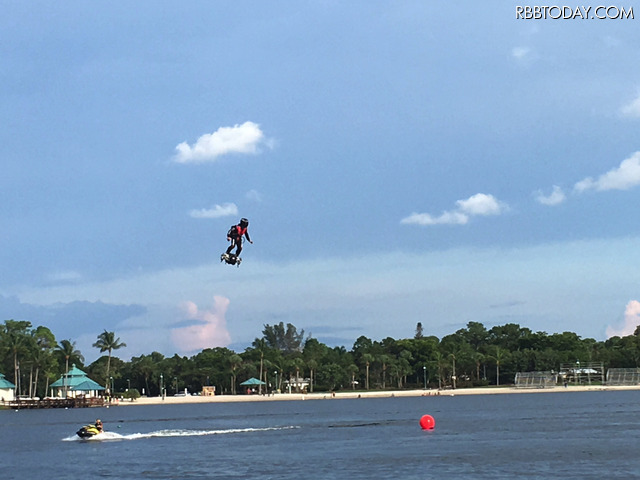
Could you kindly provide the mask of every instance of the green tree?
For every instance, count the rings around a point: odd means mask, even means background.
[[[232,380],[231,391],[232,395],[236,395],[237,376],[239,368],[241,367],[243,361],[241,356],[236,354],[232,354],[229,358],[229,362],[231,373]]]
[[[302,349],[304,334],[304,330],[297,331],[297,328],[293,325],[287,322],[286,328],[283,322],[276,325],[264,325],[263,337],[269,347],[279,350],[286,354],[290,354],[296,352],[300,352]]]
[[[495,346],[493,355],[488,356],[495,362],[496,366],[496,386],[500,386],[500,366],[507,357],[507,352],[506,352],[498,346]]]
[[[402,388],[407,382],[407,375],[413,371],[411,364],[413,357],[409,350],[403,349],[398,356],[395,366],[398,384],[398,388]]]
[[[380,362],[382,369],[382,390],[386,389],[386,377],[387,367],[392,360],[392,356],[384,354],[378,357],[378,361]]]
[[[366,353],[362,355],[362,361],[364,362],[366,370],[366,378],[365,387],[367,391],[370,389],[370,365],[373,363],[374,359],[373,355],[369,354],[370,353]]]
[[[358,366],[354,364],[350,364],[347,369],[351,377],[351,380],[352,390],[356,390],[355,389],[356,382],[355,377],[359,370]]]
[[[460,330],[455,334],[462,337],[465,342],[470,345],[473,350],[477,352],[486,344],[489,338],[489,333],[482,323],[472,321],[467,323],[466,328]]]
[[[290,365],[293,370],[291,373],[295,372],[295,384],[297,385],[299,383],[300,375],[300,371],[304,368],[305,364],[304,360],[300,357],[296,357],[291,359]],[[291,386],[293,379],[290,375],[289,381]],[[296,386],[297,390],[300,388]]]
[[[105,381],[107,384],[107,392],[110,392],[111,387],[108,383],[110,371],[110,367],[112,351],[126,346],[125,342],[120,342],[120,338],[117,339],[114,332],[109,332],[105,329],[102,333],[98,335],[97,340],[93,345],[93,347],[98,348],[101,353],[108,352],[108,356]]]
[[[530,329],[521,327],[517,324],[510,323],[502,326],[494,326],[489,331],[488,340],[490,344],[500,347],[510,352],[515,351],[522,347],[521,341],[526,338],[532,333]]]
[[[467,359],[471,356],[471,347],[465,340],[463,336],[454,334],[443,337],[441,344],[442,353],[451,361],[452,370],[451,371],[452,389],[457,387],[458,372],[457,367],[457,362]]]
[[[0,325],[0,344],[5,352],[8,352],[12,359],[13,363],[14,376],[13,379],[16,386],[17,393],[20,394],[21,390],[20,373],[19,375],[20,366],[19,359],[29,351],[31,322],[26,321],[5,320],[4,325]]]
[[[318,371],[318,383],[323,385],[327,389],[331,391],[336,390],[338,386],[347,382],[347,373],[341,365],[334,363],[328,363],[321,366]]]
[[[52,332],[47,327],[39,326],[32,331],[33,347],[31,358],[32,366],[35,370],[33,382],[30,382],[29,396],[32,397],[38,396],[37,388],[39,379],[39,374],[41,369],[49,369],[53,364],[53,352],[56,345],[56,339]],[[48,381],[44,388],[45,396],[48,389]]]
[[[147,395],[151,395],[151,390],[149,381],[158,374],[158,366],[160,362],[164,357],[157,352],[154,352],[150,355],[142,355],[138,357],[132,357],[129,363],[131,376],[134,378],[134,385],[138,385],[142,382],[145,388],[145,392]]]
[[[263,381],[268,384],[267,378],[266,377],[264,367],[265,353],[268,348],[266,340],[264,338],[260,339],[256,338],[252,344],[255,350],[259,352],[260,358],[259,380]],[[262,383],[259,386],[259,394],[262,394]]]
[[[443,384],[443,380],[445,368],[445,364],[446,360],[443,354],[439,350],[434,352],[433,357],[432,364],[437,368],[438,376],[438,389],[442,389]]]
[[[305,342],[302,354],[308,368],[309,368],[310,380],[310,392],[314,392],[314,376],[321,359],[325,354],[328,348],[327,346],[321,343],[316,338],[308,338]]]
[[[69,370],[69,363],[76,364],[83,366],[84,362],[84,358],[79,350],[75,348],[76,343],[66,339],[59,342],[54,352],[62,359],[65,366],[64,375],[65,381],[64,396],[67,397],[67,386],[66,381]]]

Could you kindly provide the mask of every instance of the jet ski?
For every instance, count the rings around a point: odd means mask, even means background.
[[[87,425],[80,428],[76,433],[79,437],[85,439],[90,438],[102,433],[102,430],[100,430],[95,426],[97,425],[90,424],[92,425]]]

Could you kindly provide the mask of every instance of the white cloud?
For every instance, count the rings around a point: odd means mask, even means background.
[[[544,195],[543,191],[538,191],[536,197],[537,202],[543,205],[550,206],[554,206],[560,204],[564,202],[566,198],[565,194],[562,189],[558,186],[554,185],[552,192],[548,195]]]
[[[480,193],[478,193],[465,200],[458,200],[456,203],[461,211],[470,215],[480,215],[484,216],[489,215],[497,215],[501,213],[505,207],[491,195]]]
[[[620,110],[620,112],[623,116],[631,118],[640,118],[640,92],[636,98],[629,103],[623,106]]]
[[[640,185],[640,151],[637,151],[628,158],[622,161],[619,167],[613,169],[602,175],[596,180],[590,177],[588,177],[576,183],[573,189],[577,192],[583,192],[589,190],[603,191],[612,190],[627,190],[633,187]]]
[[[232,127],[221,127],[213,133],[202,135],[193,145],[183,142],[176,146],[177,153],[174,158],[177,163],[198,163],[215,161],[219,157],[223,155],[232,153],[251,154],[255,154],[259,153],[259,147],[263,144],[269,144],[266,139],[258,124],[248,121],[240,125],[236,125]]]
[[[192,325],[172,329],[171,336],[172,340],[177,348],[182,352],[191,352],[207,348],[222,347],[228,346],[231,342],[231,338],[226,326],[225,314],[229,304],[229,299],[221,296],[214,296],[214,306],[209,310],[200,310],[194,302],[185,302],[183,306],[187,319],[192,320],[197,320],[199,323]]]
[[[469,217],[459,212],[445,212],[438,217],[434,217],[425,213],[413,213],[409,216],[401,220],[401,223],[406,224],[429,225],[445,224],[462,225],[468,223]]]
[[[262,196],[258,191],[251,189],[253,190],[248,191],[245,196],[249,200],[256,202],[262,202]]]
[[[640,302],[633,300],[626,305],[623,325],[617,328],[616,327],[608,326],[606,330],[607,339],[615,336],[623,337],[634,334],[635,330],[640,324]]]
[[[236,215],[238,214],[238,210],[237,206],[233,203],[226,203],[222,205],[215,205],[209,209],[191,210],[189,213],[190,216],[194,218],[220,218],[220,217]]]
[[[527,47],[514,47],[511,52],[512,57],[518,60],[521,60],[525,58],[531,51],[531,49]]]
[[[454,210],[443,212],[440,216],[435,217],[427,213],[413,213],[409,216],[401,220],[401,224],[434,225],[442,224],[457,225],[462,225],[466,224],[471,216],[478,216],[499,215],[509,208],[493,196],[488,194],[478,193],[464,200],[458,200],[456,204],[458,208]]]
[[[46,277],[47,280],[54,283],[70,283],[79,281],[83,279],[82,274],[76,271],[62,271],[49,274]]]
[[[511,57],[515,63],[522,67],[528,68],[532,65],[538,60],[539,56],[535,52],[535,51],[528,47],[519,46],[511,49]]]

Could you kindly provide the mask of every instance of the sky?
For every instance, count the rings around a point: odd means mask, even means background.
[[[92,345],[103,330],[113,331],[127,346],[113,353],[124,360],[154,351],[190,356],[204,348],[227,347],[241,352],[262,334],[264,324],[288,323],[329,345],[351,347],[357,338],[412,338],[420,321],[426,335],[446,336],[474,321],[488,327],[512,323],[549,334],[570,331],[597,340],[633,333],[640,319],[640,5],[635,1],[596,12],[597,4],[548,10],[542,18],[526,18],[522,5],[511,1],[467,2],[280,1],[84,2],[71,0],[61,3],[5,1],[0,19],[0,156],[3,168],[0,177],[0,319],[24,320],[49,327],[59,340],[71,338],[89,363],[101,355]],[[247,217],[253,244],[245,244],[240,268],[220,263],[228,227]]]

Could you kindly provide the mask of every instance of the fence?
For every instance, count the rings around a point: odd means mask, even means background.
[[[605,375],[604,364],[600,362],[578,362],[574,363],[561,364],[559,375],[562,381],[565,383],[578,384],[576,385],[586,384],[590,385],[594,384],[602,384],[605,380]]]
[[[557,384],[558,374],[553,372],[517,372],[515,378],[515,388],[544,388],[555,387]]]
[[[640,368],[611,368],[607,370],[606,381],[607,385],[640,385]]]

